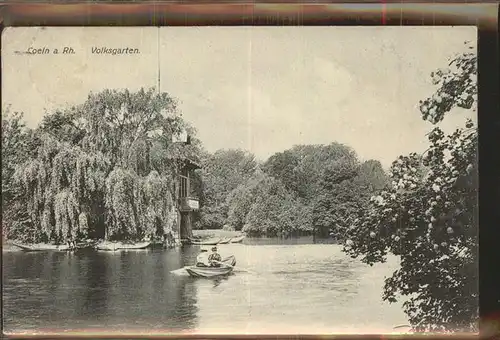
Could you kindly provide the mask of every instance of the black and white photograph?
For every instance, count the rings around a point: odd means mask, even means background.
[[[5,334],[125,334],[154,335],[189,334],[341,334],[478,333],[478,302],[477,29],[473,26],[275,26],[203,26],[195,27],[10,27],[2,34],[2,321]]]

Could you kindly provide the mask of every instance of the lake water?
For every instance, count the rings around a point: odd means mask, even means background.
[[[3,252],[3,302],[4,332],[17,332],[114,331],[141,333],[193,332],[208,333],[302,333],[306,334],[350,332],[380,333],[395,332],[394,327],[408,323],[400,304],[390,304],[381,300],[384,277],[389,276],[398,266],[397,260],[391,257],[387,263],[370,267],[346,256],[338,245],[324,244],[276,244],[269,240],[252,242],[249,238],[244,244],[219,245],[221,256],[236,255],[238,269],[228,278],[216,280],[191,278],[184,273],[171,271],[192,264],[199,250],[195,245],[169,250],[158,249],[137,251],[76,253]]]

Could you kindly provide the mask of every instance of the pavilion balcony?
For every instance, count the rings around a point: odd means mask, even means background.
[[[194,211],[199,209],[199,202],[198,198],[192,197],[180,197],[179,200],[179,209],[181,212],[185,212]]]

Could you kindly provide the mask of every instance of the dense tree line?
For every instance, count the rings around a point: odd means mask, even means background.
[[[273,155],[265,163],[258,162],[252,154],[239,150],[221,150],[205,158],[201,174],[203,185],[203,206],[198,226],[202,228],[228,228],[242,231],[255,236],[289,236],[305,234],[326,237],[332,234],[338,237],[342,230],[340,226],[358,210],[358,205],[367,204],[370,196],[388,184],[388,179],[379,161],[371,160],[362,163],[350,147],[337,143],[326,145],[299,145]]]
[[[197,179],[201,185],[201,195],[200,200],[201,210],[196,225],[205,229],[221,229],[227,222],[227,217],[229,209],[227,199],[229,194],[241,184],[247,181],[257,169],[257,162],[254,155],[245,151],[229,149],[230,150],[219,150],[212,154],[205,152],[202,157],[202,168],[197,174]]]
[[[174,200],[176,193],[175,179],[187,159],[200,161],[202,168],[195,173],[192,186],[202,205],[194,221],[197,228],[226,228],[240,230],[255,236],[285,236],[309,234],[326,237],[332,235],[342,241],[345,252],[370,264],[384,262],[388,253],[401,257],[401,267],[385,282],[384,299],[395,302],[399,294],[409,298],[403,306],[416,330],[440,330],[463,331],[476,330],[478,289],[477,274],[478,256],[477,203],[477,130],[472,121],[447,136],[437,125],[453,107],[476,110],[476,54],[466,53],[452,60],[448,69],[441,69],[431,75],[437,88],[435,94],[420,103],[422,118],[436,125],[427,135],[431,146],[422,156],[414,153],[395,159],[387,175],[377,160],[360,161],[352,148],[335,142],[328,145],[299,145],[273,155],[264,162],[259,162],[251,153],[240,150],[220,150],[212,154],[204,151],[192,128],[176,112],[176,101],[166,93],[157,94],[152,90],[92,93],[82,105],[47,114],[36,129],[24,126],[22,114],[4,108],[2,115],[2,230],[6,237],[31,242],[61,242],[80,237],[136,240],[172,231],[176,216]],[[187,129],[193,138],[190,144],[174,143],[174,137]]]

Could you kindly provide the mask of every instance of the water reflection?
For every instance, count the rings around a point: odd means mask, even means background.
[[[108,292],[111,285],[110,280],[111,274],[108,259],[100,254],[96,254],[96,256],[75,256],[74,261],[74,267],[76,271],[73,273],[73,277],[81,276],[80,284],[75,285],[76,289],[81,290],[81,294],[75,294],[83,297],[80,299],[76,299],[75,310],[76,316],[82,319],[86,317],[91,319],[98,320],[105,317],[108,312]]]
[[[46,328],[122,327],[146,329],[150,328],[171,329],[182,329],[193,327],[196,310],[194,298],[196,287],[185,280],[178,280],[169,272],[183,263],[183,253],[177,250],[170,252],[127,252],[115,253],[99,252],[90,254],[40,253],[3,253],[4,295],[4,323],[6,329],[25,329]]]
[[[233,276],[214,279],[195,279],[188,276],[174,275],[171,271],[193,263],[200,247],[186,247],[168,250],[159,249],[147,251],[60,253],[31,253],[15,252],[3,253],[4,325],[6,330],[65,329],[105,328],[110,330],[163,331],[181,331],[185,330],[239,332],[264,332],[281,327],[281,332],[288,332],[294,326],[303,328],[298,332],[307,332],[318,327],[329,328],[327,331],[350,324],[383,325],[405,324],[406,320],[399,306],[385,306],[381,299],[383,276],[391,273],[394,267],[370,268],[344,255],[337,245],[294,244],[256,245],[229,244],[218,246],[222,256],[236,255],[237,263]]]

